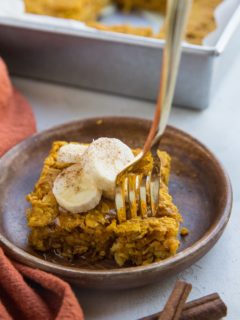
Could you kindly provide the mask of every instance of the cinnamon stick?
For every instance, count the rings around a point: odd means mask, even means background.
[[[163,310],[161,314],[158,319],[161,320],[179,320],[185,303],[192,288],[192,285],[183,281],[177,281],[175,286]]]
[[[226,316],[227,314],[227,308],[225,304],[217,293],[213,293],[213,294],[197,299],[185,304],[182,313],[180,317],[180,320],[204,320],[209,319],[214,320],[218,320]],[[160,315],[161,315],[161,312],[160,312],[147,317],[145,317],[139,320],[158,320]]]
[[[227,308],[226,306],[217,293],[208,296],[201,299],[190,302],[187,304],[181,317],[180,316],[180,320],[206,320],[204,319],[218,320],[227,315]]]

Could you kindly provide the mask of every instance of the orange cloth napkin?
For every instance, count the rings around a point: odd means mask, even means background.
[[[3,250],[0,247],[0,320],[7,320],[13,319],[22,320],[51,320],[55,319],[60,320],[80,320],[84,319],[82,311],[75,296],[70,287],[67,283],[57,277],[37,269],[34,269],[9,260],[4,254]],[[0,156],[2,155],[14,145],[35,132],[36,128],[34,117],[30,106],[21,94],[14,89],[10,81],[6,67],[1,58],[0,61]]]

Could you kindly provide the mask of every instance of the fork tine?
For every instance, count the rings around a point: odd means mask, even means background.
[[[147,216],[147,193],[146,188],[147,180],[147,176],[142,176],[140,180],[140,192],[139,194],[140,210],[142,218],[146,218]]]
[[[150,189],[151,183],[151,171],[146,177],[146,190],[147,202],[147,206],[150,207],[151,207],[151,187]]]
[[[150,191],[151,205],[151,214],[152,216],[156,216],[158,211],[159,206],[160,182],[160,167],[159,163],[158,165],[155,164],[151,173]]]
[[[125,194],[126,184],[125,182],[126,178],[119,181],[118,180],[116,186],[115,203],[117,211],[117,215],[119,223],[126,221],[126,211],[125,198]]]
[[[133,174],[129,174],[128,177],[128,195],[130,214],[130,219],[132,218],[136,218],[137,216],[138,207],[137,196],[137,188],[138,190],[137,181],[137,175]]]

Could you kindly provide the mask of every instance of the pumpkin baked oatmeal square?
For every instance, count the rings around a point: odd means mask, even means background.
[[[26,197],[31,205],[27,210],[27,219],[30,230],[29,243],[34,249],[40,252],[53,252],[68,259],[72,259],[82,257],[92,262],[106,259],[114,261],[118,266],[143,265],[162,260],[175,255],[179,246],[178,234],[182,218],[169,193],[168,186],[171,157],[163,150],[158,153],[161,160],[161,180],[159,210],[157,216],[144,218],[140,217],[119,223],[116,216],[114,200],[102,195],[99,203],[93,208],[85,212],[73,213],[60,206],[53,192],[57,177],[61,175],[75,165],[71,162],[63,162],[61,157],[68,161],[74,161],[69,150],[73,143],[58,141],[53,143],[51,150],[44,162],[42,171],[33,191]],[[74,143],[74,149],[78,148],[89,149],[87,145]],[[151,165],[151,154],[148,154],[145,162]],[[135,156],[140,150],[132,150]]]

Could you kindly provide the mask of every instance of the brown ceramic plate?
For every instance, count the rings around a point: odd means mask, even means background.
[[[181,246],[179,252],[173,257],[147,266],[123,268],[118,268],[113,264],[106,261],[93,265],[89,265],[83,261],[77,261],[73,264],[68,264],[52,256],[45,258],[34,252],[27,244],[28,229],[26,225],[25,210],[28,205],[24,196],[31,191],[40,174],[44,159],[47,155],[53,141],[58,140],[89,142],[94,138],[105,136],[119,138],[132,147],[142,147],[150,126],[150,121],[131,118],[103,118],[101,122],[96,119],[89,119],[62,125],[36,135],[18,145],[1,158],[0,163],[0,242],[9,256],[28,265],[53,273],[67,280],[85,287],[98,288],[127,288],[140,286],[153,282],[159,281],[171,273],[176,273],[189,266],[203,256],[214,245],[221,235],[228,221],[230,215],[232,202],[232,193],[229,179],[224,170],[214,155],[195,139],[179,130],[168,126],[160,147],[169,152],[172,157],[172,169],[170,181],[170,191],[184,218],[184,226],[189,227],[190,233],[186,238],[181,239]]]

